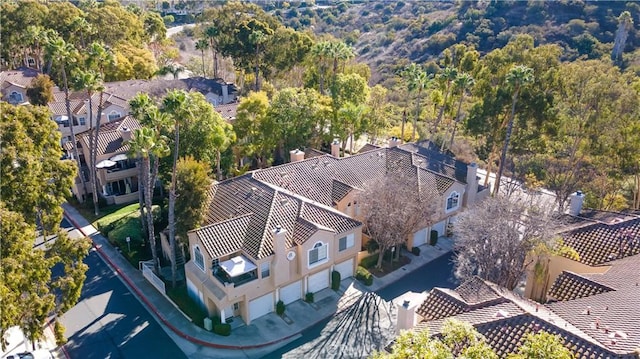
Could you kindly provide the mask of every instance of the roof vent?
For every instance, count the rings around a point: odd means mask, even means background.
[[[280,200],[280,204],[283,206],[285,206],[289,203],[288,199],[284,198]]]
[[[609,333],[609,338],[613,338],[626,339],[628,338],[628,336],[625,332],[618,330],[616,331],[615,331],[610,334]]]
[[[508,311],[501,309],[494,314],[495,319],[496,318],[504,318],[508,317],[509,313]]]

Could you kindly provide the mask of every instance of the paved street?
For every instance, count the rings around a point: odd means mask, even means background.
[[[322,321],[302,333],[302,337],[265,357],[266,358],[303,358],[307,359],[322,358],[359,358],[366,357],[374,350],[382,350],[395,336],[396,307],[390,301],[408,291],[418,292],[427,291],[435,286],[452,288],[456,286],[452,273],[451,254],[447,254],[427,264],[376,293],[366,293],[355,302],[331,318]]]
[[[100,258],[93,249],[85,261],[90,266],[79,303],[62,317],[62,321],[66,328],[66,336],[69,341],[65,346],[70,358],[96,359],[113,358],[185,358],[185,356],[147,311]]]

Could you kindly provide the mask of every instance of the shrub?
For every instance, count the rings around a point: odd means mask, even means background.
[[[372,284],[373,282],[373,277],[371,273],[365,268],[359,265],[356,271],[356,279],[360,280],[363,283],[368,286]]]
[[[229,336],[231,333],[231,325],[227,323],[220,323],[222,324],[218,324],[214,325],[213,330],[216,334],[224,336]]]
[[[285,305],[283,301],[281,300],[277,302],[276,307],[276,313],[280,316],[282,316],[284,314],[285,310]]]
[[[419,256],[420,254],[420,248],[418,247],[413,247],[411,251],[415,256]]]
[[[305,301],[309,303],[313,303],[314,301],[314,293],[310,292],[307,292],[305,296]]]
[[[376,253],[376,254],[366,257],[361,260],[360,265],[361,266],[365,268],[370,268],[374,266],[377,263],[378,259],[379,253]]]
[[[438,236],[438,232],[435,230],[431,230],[430,235],[430,245],[434,246],[437,244]]]
[[[337,291],[339,288],[340,287],[341,275],[338,271],[333,271],[332,274],[332,281],[331,285],[332,289]]]

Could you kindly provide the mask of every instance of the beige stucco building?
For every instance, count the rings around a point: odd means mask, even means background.
[[[191,259],[185,266],[188,293],[211,315],[217,315],[225,320],[235,316],[240,317],[247,323],[274,310],[277,302],[281,300],[286,304],[304,298],[305,294],[318,292],[330,286],[331,272],[338,271],[343,279],[353,276],[363,244],[362,224],[358,220],[360,212],[356,197],[369,181],[401,171],[417,180],[416,192],[431,193],[438,209],[432,218],[425,218],[424,227],[406,242],[409,248],[425,244],[430,230],[435,230],[441,235],[446,234],[446,227],[462,208],[485,196],[488,191],[478,185],[475,164],[467,165],[436,152],[426,143],[381,148],[369,145],[360,153],[346,157],[315,152],[306,158],[304,152],[296,150],[290,152],[292,162],[283,165],[255,171],[242,176],[214,184],[210,189],[211,200],[203,227],[188,233]]]

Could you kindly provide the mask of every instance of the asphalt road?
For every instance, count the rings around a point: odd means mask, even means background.
[[[363,351],[371,351],[371,344],[385,346],[388,343],[366,343],[364,336],[375,334],[359,327],[370,327],[374,325],[387,328],[389,324],[387,319],[389,315],[393,316],[393,308],[388,308],[387,302],[409,291],[418,292],[427,291],[435,287],[455,288],[458,284],[453,276],[452,254],[447,254],[423,266],[394,283],[375,292],[379,296],[382,314],[373,314],[384,321],[383,325],[373,323],[365,318],[355,325],[353,320],[342,315],[335,316],[322,321],[302,332],[303,336],[263,358],[295,358],[302,357],[306,359],[332,357],[348,358],[362,357]],[[363,304],[359,304],[354,312],[362,312]],[[368,296],[363,302],[372,302],[377,300]],[[359,348],[360,343],[368,348]],[[388,333],[384,333],[381,337],[386,337]],[[355,313],[349,313],[350,318]]]
[[[158,358],[177,359],[186,357],[148,312],[102,260],[93,249],[84,261],[89,267],[79,303],[62,317],[62,322],[66,328],[67,343],[64,347],[70,358],[94,359],[115,358]]]

